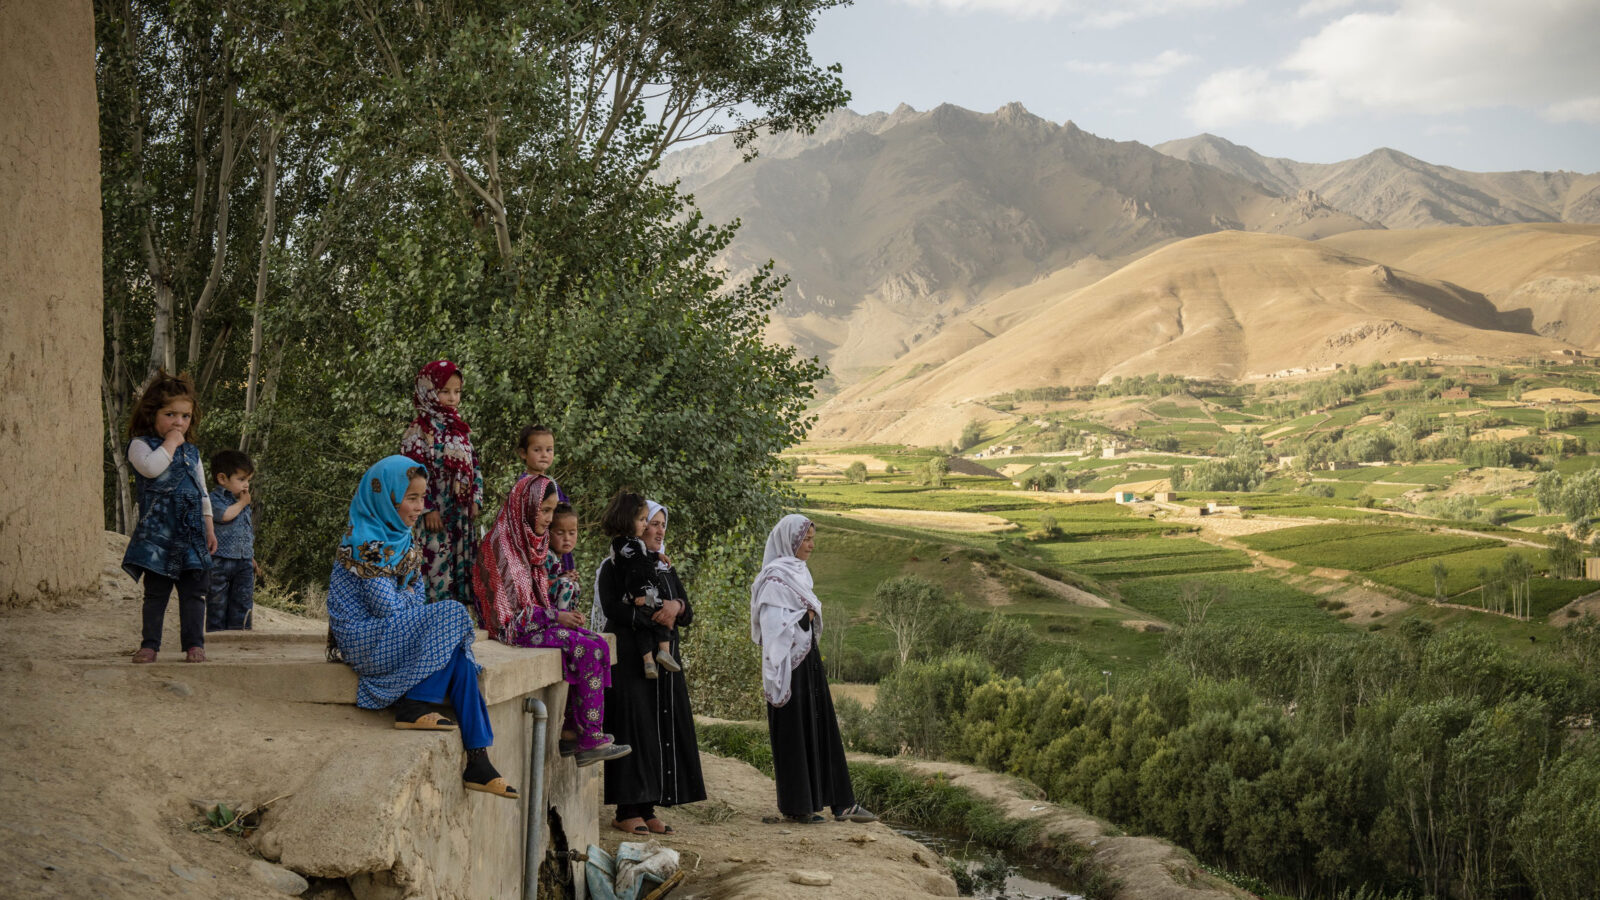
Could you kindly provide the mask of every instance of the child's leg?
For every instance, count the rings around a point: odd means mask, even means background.
[[[458,647],[454,652],[446,669],[449,679],[446,692],[455,711],[464,747],[469,750],[485,748],[492,745],[493,737],[485,702],[479,686],[476,667],[466,657],[462,649]]]
[[[592,633],[573,633],[572,646],[562,653],[569,672],[567,713],[565,727],[578,735],[578,749],[585,750],[604,744],[604,689],[610,682],[609,647],[605,639]]]
[[[146,570],[143,575],[144,587],[144,599],[142,613],[142,637],[141,648],[159,650],[161,643],[165,613],[171,593],[175,584],[173,580]]]
[[[227,605],[227,620],[226,627],[231,630],[250,629],[252,624],[254,573],[252,561],[247,559],[227,561],[233,566],[233,571],[229,579],[229,593]]]
[[[205,570],[190,570],[181,573],[177,583],[180,620],[180,632],[183,649],[187,650],[196,647],[204,647],[207,611],[206,589],[209,584],[209,572]]]
[[[207,632],[224,630],[227,626],[227,610],[230,587],[230,571],[226,565],[231,561],[222,559],[214,559],[214,565],[208,574],[205,628]]]

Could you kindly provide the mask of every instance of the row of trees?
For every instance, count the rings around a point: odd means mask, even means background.
[[[1293,896],[1328,896],[1356,888],[1447,898],[1588,898],[1600,876],[1600,745],[1584,726],[1600,709],[1600,623],[1591,618],[1570,627],[1555,658],[1518,657],[1468,628],[1439,633],[1414,620],[1395,633],[1307,636],[1251,627],[1196,625],[1175,632],[1166,661],[1108,691],[1104,674],[1085,667],[1049,671],[1030,679],[1000,677],[976,655],[907,664],[883,680],[872,712],[845,705],[850,739],[866,750],[945,756],[1029,778],[1054,798],[1073,802],[1126,828],[1169,838],[1211,863],[1255,876]]]
[[[733,228],[703,221],[688,200],[650,175],[664,152],[688,141],[728,133],[751,153],[761,132],[808,128],[847,99],[837,68],[815,64],[805,43],[819,14],[848,0],[608,0],[579,4],[549,0],[354,0],[338,3],[281,3],[264,0],[98,0],[95,4],[104,204],[107,525],[126,531],[134,518],[122,428],[143,382],[157,367],[194,373],[207,416],[197,441],[206,453],[238,446],[257,458],[258,554],[273,576],[296,585],[325,578],[354,480],[371,461],[396,450],[418,366],[448,356],[465,369],[465,414],[487,470],[491,512],[516,463],[513,443],[520,427],[542,421],[557,432],[556,473],[590,523],[618,485],[633,484],[674,508],[675,556],[709,586],[748,577],[752,550],[783,501],[775,452],[803,436],[817,365],[764,342],[761,331],[783,283],[769,268],[733,279],[716,264]],[[711,647],[718,621],[737,637],[742,613],[705,608],[697,634]],[[728,643],[727,660],[751,660],[747,636]],[[704,668],[697,688],[738,697],[731,680],[724,693]],[[746,538],[733,553],[717,542]]]
[[[540,420],[558,432],[558,474],[575,495],[590,501],[629,481],[682,508],[674,528],[689,538],[773,513],[778,499],[772,453],[801,436],[816,365],[761,340],[761,328],[782,284],[768,269],[733,281],[714,264],[732,229],[704,222],[676,190],[649,177],[662,152],[684,142],[724,132],[747,144],[763,131],[806,128],[847,99],[836,69],[814,64],[805,43],[817,15],[845,0],[604,0],[600,3],[374,0],[319,5],[226,0],[174,4],[144,0],[99,0],[96,5],[104,196],[108,524],[126,530],[133,516],[121,429],[142,382],[157,366],[194,373],[208,417],[198,441],[207,452],[238,446],[258,456],[263,556],[274,572],[297,580],[322,576],[354,475],[394,445],[409,410],[411,376],[423,361],[448,355],[466,369],[465,411],[498,493],[519,427]]]

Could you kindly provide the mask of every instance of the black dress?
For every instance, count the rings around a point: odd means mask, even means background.
[[[855,801],[840,733],[819,649],[813,639],[811,649],[802,662],[791,671],[791,697],[783,707],[776,707],[768,703],[767,709],[779,811],[786,816],[807,816],[825,809],[841,810],[854,805]],[[802,617],[799,627],[808,631],[812,628],[808,617]]]
[[[632,746],[631,755],[604,763],[604,800],[605,804],[670,806],[701,801],[706,795],[684,673],[671,673],[661,666],[658,679],[645,679],[642,660],[645,650],[654,646],[650,631],[652,610],[635,607],[627,600],[621,579],[610,558],[601,564],[596,583],[609,632],[616,636],[617,661],[613,667],[611,686],[605,691],[605,726],[618,742]],[[662,599],[680,600],[685,606],[672,637],[672,654],[679,655],[679,632],[692,623],[693,611],[675,571],[659,572],[657,579]]]

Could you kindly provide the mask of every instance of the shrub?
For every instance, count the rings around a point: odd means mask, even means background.
[[[969,654],[956,654],[935,662],[909,662],[881,681],[874,709],[878,743],[888,743],[923,756],[938,756],[943,752],[950,734],[952,722],[964,712],[967,701],[974,689],[993,679],[993,670],[984,660]]]

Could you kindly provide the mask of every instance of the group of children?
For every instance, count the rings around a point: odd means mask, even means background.
[[[144,391],[131,416],[127,457],[136,475],[140,516],[123,559],[122,568],[144,585],[141,646],[132,659],[136,663],[154,663],[160,648],[166,607],[174,590],[178,593],[181,644],[188,662],[206,662],[204,647],[206,631],[249,629],[252,625],[254,577],[254,529],[250,485],[255,466],[243,451],[222,451],[211,458],[215,486],[209,486],[197,447],[187,439],[201,419],[194,384],[185,376],[172,376],[160,371]]]
[[[445,359],[425,365],[416,377],[413,399],[416,414],[400,440],[400,452],[427,470],[427,486],[419,540],[427,601],[461,602],[495,639],[520,646],[560,648],[569,685],[569,727],[562,732],[563,750],[594,762],[611,740],[601,729],[602,691],[611,681],[607,647],[577,608],[581,595],[574,557],[580,521],[568,497],[547,474],[555,459],[555,436],[549,428],[537,424],[523,429],[516,448],[525,468],[481,544],[476,523],[485,496],[481,464],[460,410],[464,381],[458,366]],[[159,651],[166,607],[174,588],[178,594],[182,643],[188,662],[205,662],[204,632],[251,627],[255,565],[253,555],[252,460],[242,451],[223,451],[211,459],[215,487],[209,487],[198,449],[187,439],[199,423],[199,403],[191,380],[162,372],[144,390],[130,421],[128,459],[136,472],[140,517],[122,563],[125,571],[144,582],[143,639],[134,663],[154,662]],[[650,517],[644,498],[619,490],[601,517],[602,530],[611,538],[610,555],[636,605],[660,608],[658,569],[666,565],[664,556],[648,549],[642,539]],[[671,651],[672,628],[651,624],[652,646],[641,661],[646,679],[683,669]]]

